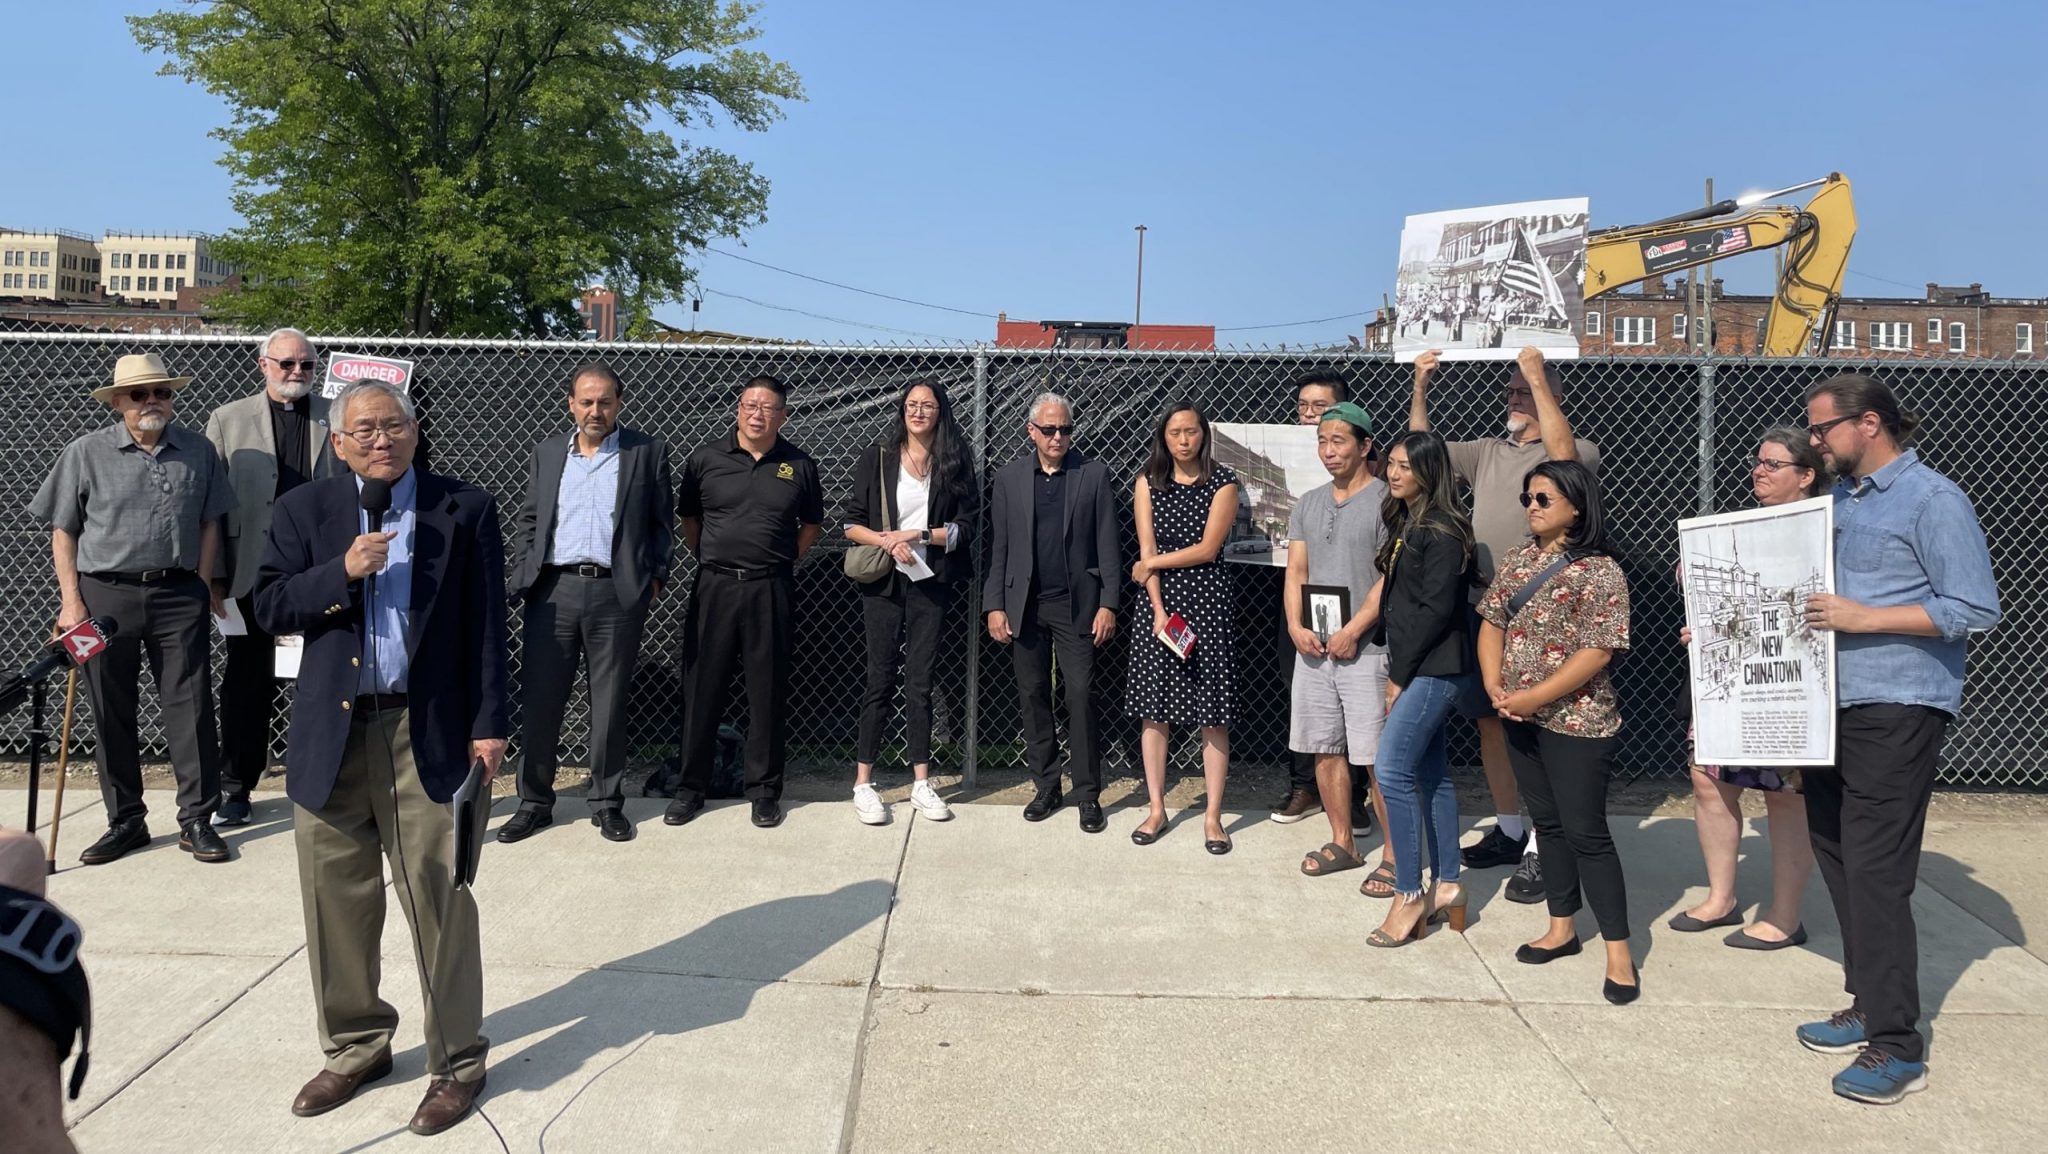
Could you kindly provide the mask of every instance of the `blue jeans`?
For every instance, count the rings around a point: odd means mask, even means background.
[[[1405,899],[1422,892],[1423,844],[1426,836],[1433,875],[1440,882],[1456,881],[1460,870],[1458,814],[1455,790],[1447,772],[1445,724],[1477,679],[1469,673],[1447,678],[1415,676],[1398,697],[1385,722],[1377,752],[1375,771],[1387,809],[1387,836],[1396,856],[1394,889]]]

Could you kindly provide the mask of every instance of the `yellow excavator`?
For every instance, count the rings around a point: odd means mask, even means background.
[[[1814,349],[1814,333],[1827,331],[1833,319],[1856,226],[1850,182],[1838,172],[1824,178],[1772,192],[1732,199],[1642,225],[1613,227],[1589,233],[1583,290],[1588,301],[1645,279],[1747,252],[1786,246],[1785,260],[1768,315],[1761,351],[1766,356],[1804,356]],[[1803,206],[1766,203],[1816,186],[1821,189]]]

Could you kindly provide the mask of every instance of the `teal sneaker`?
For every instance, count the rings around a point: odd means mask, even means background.
[[[1921,1062],[1910,1062],[1867,1046],[1851,1065],[1833,1079],[1833,1090],[1838,1095],[1861,1103],[1886,1105],[1895,1104],[1911,1093],[1923,1090],[1927,1084],[1927,1065]]]
[[[1822,1053],[1855,1053],[1864,1047],[1866,1040],[1866,1029],[1864,1017],[1860,1011],[1850,1008],[1838,1012],[1821,1022],[1803,1024],[1797,1028],[1796,1035],[1800,1043],[1809,1050]]]

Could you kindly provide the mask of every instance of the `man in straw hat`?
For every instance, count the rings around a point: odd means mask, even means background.
[[[162,706],[162,722],[176,777],[180,847],[203,862],[227,861],[230,850],[209,823],[219,799],[219,757],[209,681],[211,581],[219,551],[222,521],[235,504],[226,474],[212,445],[201,435],[171,423],[175,393],[192,379],[169,374],[158,354],[119,357],[111,383],[91,392],[122,419],[66,444],[28,511],[51,528],[53,561],[62,597],[57,628],[66,630],[89,616],[109,617],[119,625],[106,653],[83,668],[96,729],[96,759],[110,829],[79,858],[88,866],[110,862],[149,843],[138,746],[137,701],[140,661],[147,654]]]

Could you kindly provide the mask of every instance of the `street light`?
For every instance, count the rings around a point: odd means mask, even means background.
[[[1144,253],[1144,235],[1148,227],[1141,224],[1134,227],[1138,235],[1136,293],[1135,313],[1133,327],[1138,327],[1142,322],[1143,257]]]

